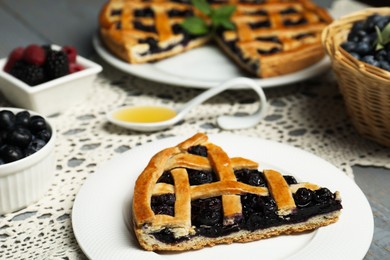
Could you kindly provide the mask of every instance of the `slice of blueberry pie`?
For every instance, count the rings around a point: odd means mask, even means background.
[[[173,147],[165,149],[154,155],[147,166],[136,181],[133,200],[132,214],[135,234],[141,246],[146,250],[177,251],[196,249],[223,243],[247,242],[279,235],[307,231],[336,222],[342,208],[340,195],[337,191],[333,193],[328,189],[311,183],[299,182],[292,176],[283,175],[275,170],[267,170],[259,171],[257,163],[241,157],[230,158],[220,147],[208,141],[207,135],[199,133]]]
[[[206,0],[215,9],[227,5],[235,5],[235,10],[230,20],[234,25],[234,29],[227,29],[220,26],[216,28],[215,33],[206,33],[199,35],[191,34],[182,27],[183,22],[187,17],[200,16],[209,26],[212,20],[192,5],[190,0],[111,0],[105,4],[100,13],[100,37],[108,49],[117,56],[130,63],[136,64],[160,60],[197,47],[203,45],[214,38],[222,49],[241,67],[252,74],[263,78],[283,75],[303,69],[317,62],[325,56],[320,39],[322,29],[333,20],[326,11],[308,0]]]
[[[159,60],[169,57],[204,44],[209,40],[210,35],[202,35],[196,36],[188,34],[180,25],[186,17],[194,16],[194,10],[189,1],[171,0],[111,0],[105,4],[100,13],[99,19],[100,27],[100,35],[102,40],[109,50],[122,59],[130,63],[136,64]]]

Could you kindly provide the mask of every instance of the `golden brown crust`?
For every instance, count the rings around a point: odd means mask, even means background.
[[[315,228],[335,222],[339,216],[339,211],[334,211],[327,214],[312,217],[308,222],[284,225],[254,231],[240,230],[229,235],[215,238],[208,238],[196,235],[196,231],[191,222],[191,200],[221,197],[223,213],[223,225],[229,225],[234,224],[235,218],[242,215],[241,195],[250,194],[261,196],[271,196],[275,202],[278,209],[277,214],[282,218],[294,212],[296,208],[293,195],[299,188],[305,188],[316,191],[320,187],[314,184],[303,182],[289,185],[281,173],[274,170],[264,170],[263,175],[267,183],[267,187],[253,186],[236,180],[234,169],[257,169],[257,163],[241,157],[229,158],[222,148],[208,141],[207,135],[198,133],[174,147],[166,148],[153,156],[147,166],[137,179],[134,190],[132,218],[134,226],[134,231],[141,246],[147,250],[183,250],[196,249],[221,243],[244,242],[251,241],[276,235],[315,229]],[[151,207],[151,199],[153,195],[170,194],[175,194],[174,216],[154,213]],[[190,185],[188,169],[194,169],[214,172],[218,181],[196,185]],[[161,231],[166,228],[176,237],[190,236],[192,238],[179,243],[164,243],[155,238],[153,233]],[[207,158],[189,153],[189,148],[198,145],[207,147]],[[169,170],[173,178],[173,184],[157,182],[161,175]],[[336,199],[341,200],[337,191]]]
[[[156,240],[152,242],[148,239],[141,239],[140,244],[143,248],[149,251],[183,251],[200,249],[206,247],[211,247],[220,244],[242,243],[255,241],[281,235],[286,235],[299,233],[314,230],[318,228],[332,224],[338,221],[340,212],[334,212],[331,214],[321,215],[308,219],[305,223],[301,223],[268,228],[252,231],[241,230],[240,232],[234,233],[229,235],[216,238],[212,238],[200,236],[190,240],[177,244],[166,244]],[[143,237],[146,235],[139,231],[135,231],[137,237]],[[149,240],[149,243],[145,242]]]

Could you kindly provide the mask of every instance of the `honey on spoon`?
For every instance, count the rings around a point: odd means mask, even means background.
[[[180,108],[176,110],[165,106],[137,106],[123,107],[110,112],[107,115],[107,119],[112,123],[125,128],[139,131],[148,132],[156,131],[168,128],[181,121],[191,109],[212,97],[227,89],[239,86],[252,88],[257,94],[260,100],[260,105],[258,109],[254,114],[247,116],[232,116],[224,115],[217,118],[218,125],[223,129],[236,129],[252,127],[257,124],[265,115],[267,108],[267,101],[263,90],[255,81],[248,78],[239,77],[225,82],[202,93],[188,102]]]

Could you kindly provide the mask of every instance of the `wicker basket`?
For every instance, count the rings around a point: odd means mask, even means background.
[[[362,62],[354,58],[342,48],[340,46],[347,38],[349,32],[354,22],[360,20],[364,20],[369,16],[376,13],[390,15],[390,8],[372,8],[363,10],[341,18],[331,24],[323,31],[322,38],[322,42],[326,50],[332,61],[332,68],[336,75],[341,93],[344,99],[347,111],[355,127],[360,134],[383,145],[390,146],[390,72],[381,69]]]

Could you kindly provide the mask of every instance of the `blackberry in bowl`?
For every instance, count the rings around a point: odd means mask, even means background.
[[[339,88],[344,100],[346,109],[352,123],[356,129],[361,135],[382,145],[390,146],[390,72],[389,68],[390,56],[390,43],[386,41],[389,36],[390,7],[384,7],[382,8],[371,8],[362,10],[340,18],[325,28],[322,34],[322,42],[324,47],[332,62],[332,68],[336,76],[338,82]]]
[[[18,47],[11,51],[8,57],[0,60],[0,92],[15,106],[35,111],[44,115],[50,115],[64,111],[70,107],[78,104],[88,98],[92,91],[93,82],[97,75],[102,70],[101,66],[89,60],[78,55],[76,49],[70,46],[61,47],[56,45],[46,45],[42,46],[31,44],[25,47]]]
[[[56,135],[54,127],[48,120],[39,114],[33,111],[18,108],[4,107],[0,107],[0,199],[0,215],[15,211],[25,207],[39,199],[46,191],[54,175],[55,165],[55,159],[54,148],[56,139]]]

